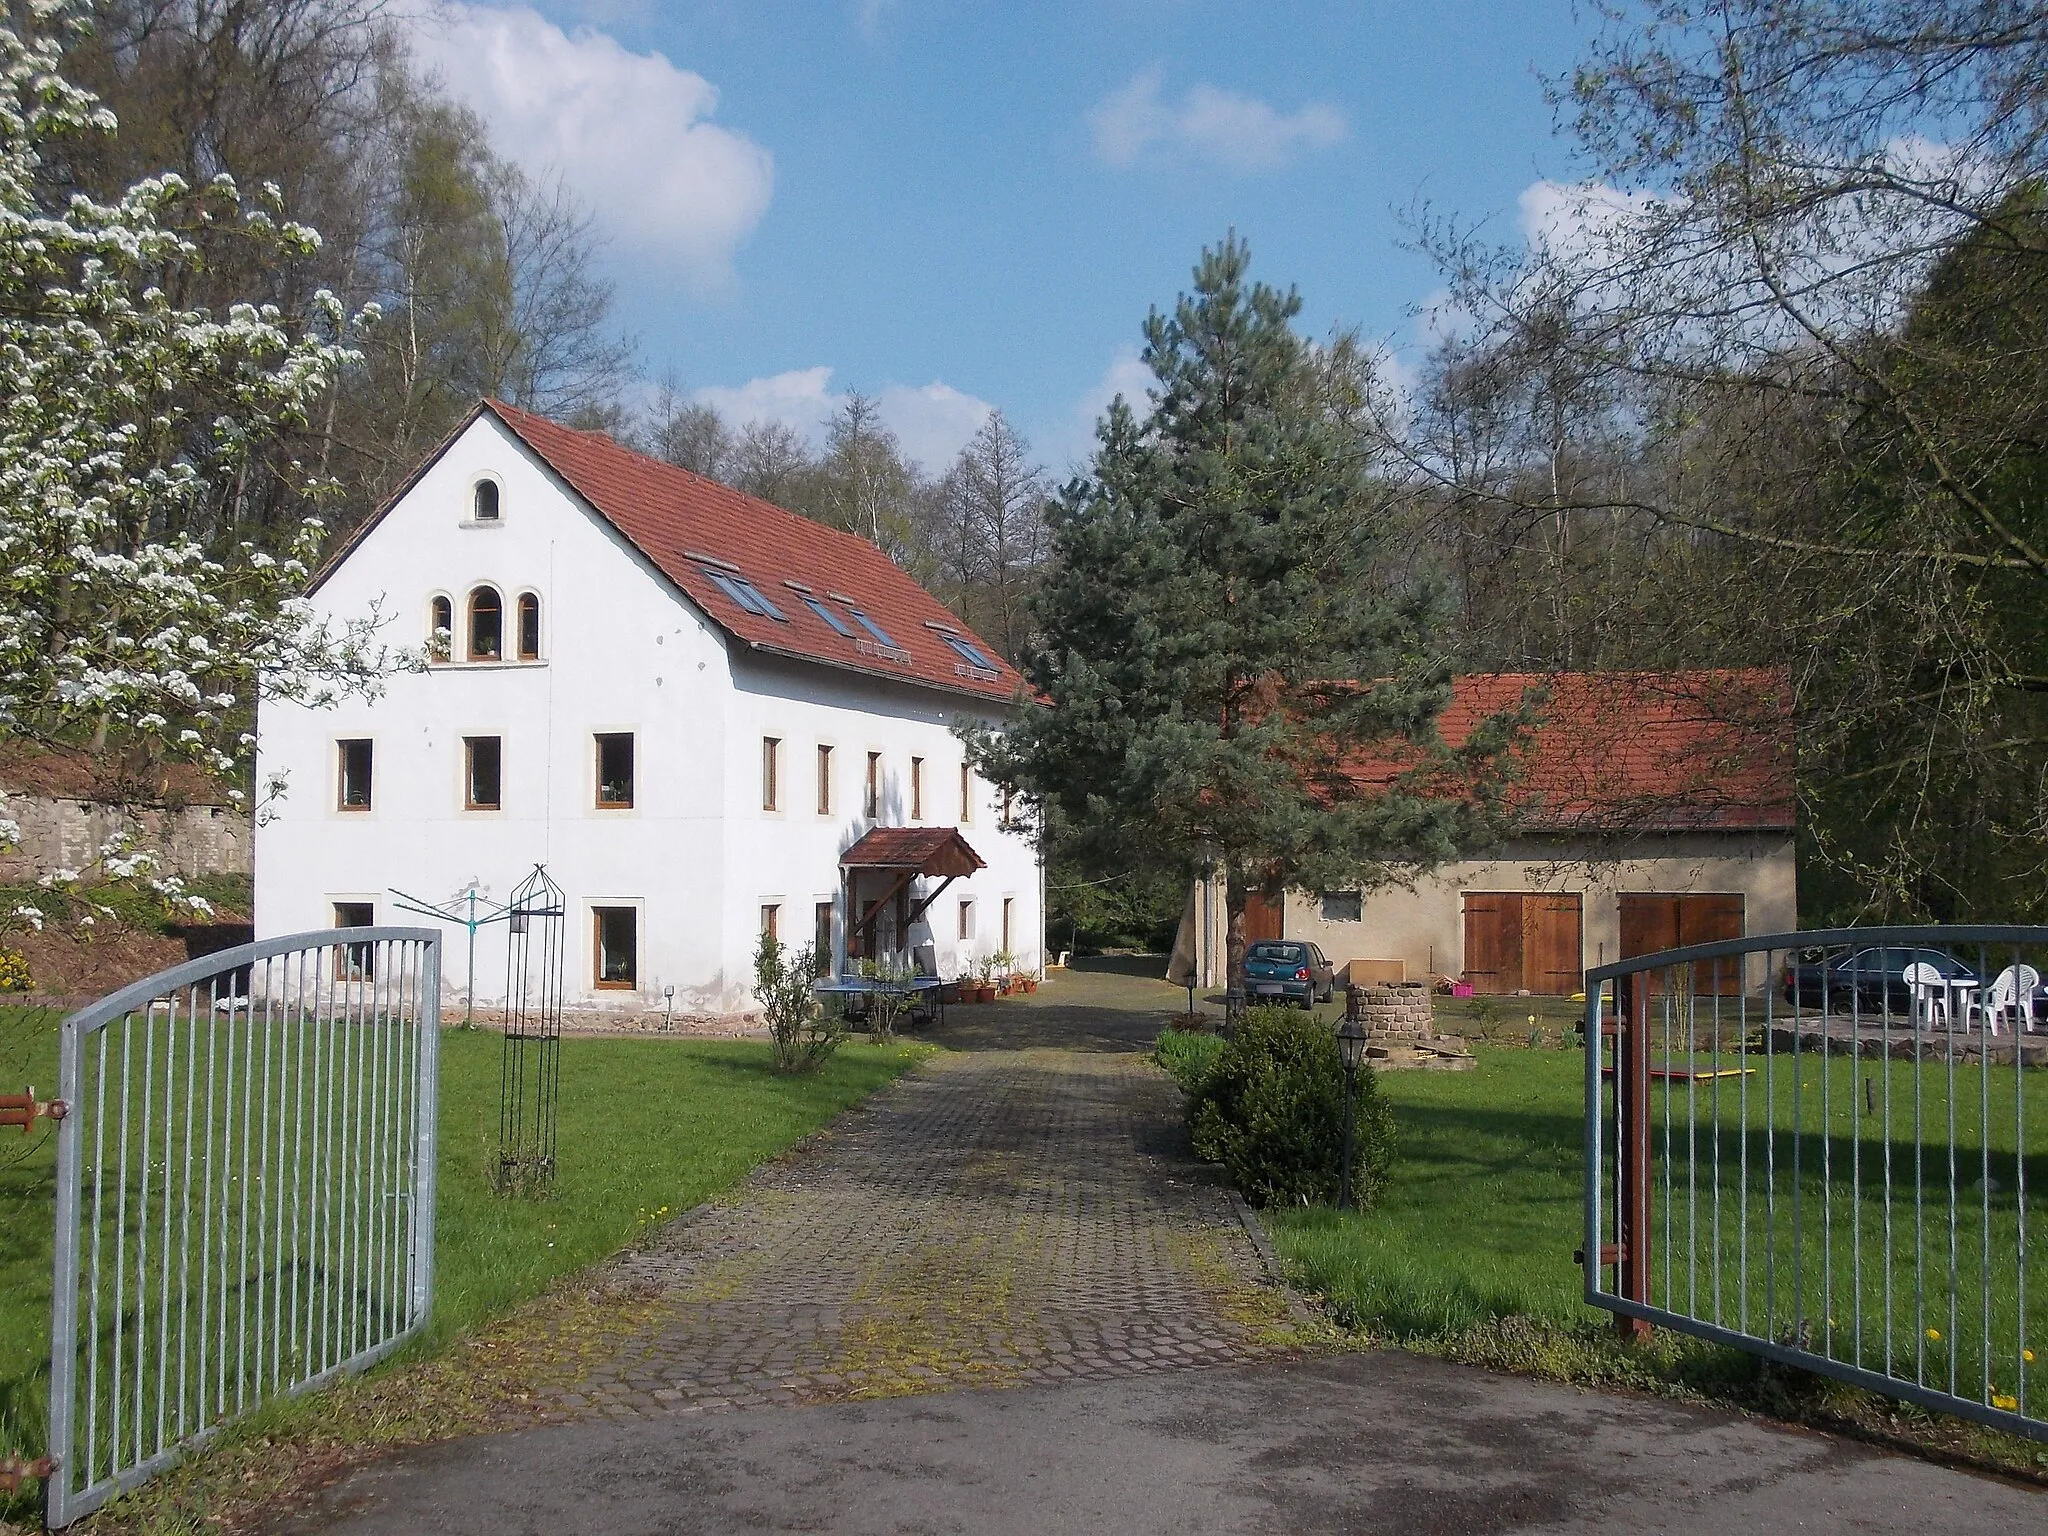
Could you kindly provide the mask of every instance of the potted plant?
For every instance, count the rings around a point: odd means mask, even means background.
[[[978,970],[978,979],[976,984],[974,1001],[978,1003],[994,1002],[997,992],[994,976],[996,968],[994,956],[983,957]]]
[[[1014,956],[1008,950],[1000,950],[991,957],[991,963],[996,973],[996,979],[1000,994],[1006,996],[1017,988],[1017,979],[1012,970],[1014,963]]]

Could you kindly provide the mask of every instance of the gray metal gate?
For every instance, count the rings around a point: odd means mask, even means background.
[[[63,1021],[59,1124],[47,1521],[62,1527],[155,1473],[217,1427],[280,1395],[310,1388],[386,1354],[425,1322],[431,1304],[439,994],[439,935],[430,929],[375,927],[299,934],[209,955],[140,982]]]
[[[2048,1439],[2048,1382],[2035,1351],[2048,1343],[2048,1283],[2030,1249],[2031,1195],[2048,1173],[2048,927],[1909,927],[1781,934],[1683,947],[1601,967],[1587,973],[1585,1296],[1631,1332],[1662,1325],[2035,1439]]]

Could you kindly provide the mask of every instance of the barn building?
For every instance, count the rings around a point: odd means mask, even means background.
[[[1442,866],[1411,884],[1348,890],[1288,891],[1280,903],[1250,902],[1246,936],[1310,940],[1360,982],[1451,976],[1480,994],[1573,995],[1591,966],[1684,944],[1797,928],[1794,803],[1788,681],[1772,670],[1702,670],[1666,673],[1487,674],[1460,678],[1438,727],[1447,743],[1459,745],[1476,722],[1541,690],[1540,720],[1516,755],[1510,794],[1518,816],[1516,835],[1495,849]],[[1202,985],[1223,985],[1226,929],[1221,881],[1195,887],[1179,948]],[[1360,775],[1385,778],[1392,768],[1367,764]],[[1743,980],[1751,990],[1763,984],[1760,972]]]

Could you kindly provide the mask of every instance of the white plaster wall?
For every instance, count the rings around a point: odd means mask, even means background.
[[[321,710],[266,702],[259,715],[258,784],[283,773],[287,791],[255,833],[256,923],[259,937],[330,925],[335,901],[374,901],[379,921],[419,921],[395,907],[392,887],[440,903],[473,881],[500,900],[540,861],[567,893],[565,980],[571,1007],[655,1010],[671,985],[677,1013],[728,1013],[746,1008],[761,904],[779,900],[785,942],[808,943],[815,902],[838,894],[837,853],[859,834],[866,750],[880,748],[888,774],[884,821],[906,821],[909,755],[927,758],[929,813],[957,816],[959,746],[946,724],[962,700],[804,663],[731,658],[724,637],[622,538],[582,508],[496,419],[484,415],[449,449],[314,595],[316,609],[339,617],[360,615],[381,599],[392,644],[423,644],[434,592],[454,600],[459,657],[467,591],[488,580],[504,594],[509,650],[520,590],[543,598],[541,662],[454,663],[392,678],[380,697]],[[974,827],[962,829],[991,867],[972,882],[985,949],[993,950],[1002,894],[1014,895],[1019,959],[1039,963],[1040,904],[1035,855],[1026,839],[996,832],[992,795],[980,784]],[[633,905],[641,911],[638,992],[595,989],[593,905]],[[595,809],[595,732],[630,731],[636,736],[635,806],[628,810]],[[500,735],[504,743],[502,811],[463,810],[463,736]],[[337,810],[338,739],[375,741],[374,804],[368,813]],[[484,928],[477,944],[477,998],[489,1003],[504,993],[504,927]],[[824,738],[841,747],[833,818],[815,815],[814,748]],[[784,739],[782,811],[760,810],[760,737]],[[465,526],[474,482],[488,473],[502,485],[499,526]],[[942,971],[951,972],[957,883],[932,909]],[[445,924],[444,976],[459,993],[466,969],[463,929]]]

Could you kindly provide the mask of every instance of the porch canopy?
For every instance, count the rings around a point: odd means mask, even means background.
[[[849,957],[867,952],[877,920],[892,901],[897,905],[897,945],[907,945],[909,930],[955,879],[970,876],[987,865],[956,828],[876,827],[861,837],[841,855],[840,863],[846,882],[847,906],[851,924],[847,945]],[[886,876],[889,883],[870,901],[857,901],[857,883],[866,871]],[[908,893],[912,882],[919,878],[938,878],[942,882],[911,907]]]

